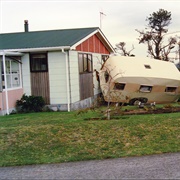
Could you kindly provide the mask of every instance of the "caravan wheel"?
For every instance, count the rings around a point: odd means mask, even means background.
[[[141,104],[141,101],[140,100],[136,100],[133,105],[137,106]]]
[[[133,98],[135,99],[131,99],[129,102],[129,105],[134,105],[138,100],[138,98]]]
[[[141,103],[147,103],[148,99],[147,98],[139,97],[141,98],[136,98],[132,99],[129,101],[129,105],[139,105]]]

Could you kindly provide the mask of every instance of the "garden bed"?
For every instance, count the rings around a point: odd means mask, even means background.
[[[169,113],[180,112],[180,107],[172,107],[168,108],[163,108],[151,109],[145,110],[147,109],[142,109],[138,108],[140,109],[131,110],[127,110],[122,113],[124,115],[128,115],[143,114],[154,114]]]

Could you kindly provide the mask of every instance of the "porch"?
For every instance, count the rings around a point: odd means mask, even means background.
[[[22,53],[6,51],[0,51],[0,115],[10,114],[12,110],[14,110],[15,109],[16,101],[21,98],[21,97],[23,94],[22,82],[21,67],[21,56],[23,55]]]

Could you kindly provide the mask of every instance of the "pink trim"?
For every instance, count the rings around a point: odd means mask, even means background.
[[[0,92],[0,111],[1,111],[3,106],[2,105],[2,92]]]

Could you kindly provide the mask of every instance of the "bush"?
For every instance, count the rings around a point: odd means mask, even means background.
[[[45,106],[45,102],[42,96],[28,96],[24,94],[23,95],[20,100],[17,100],[16,103],[16,108],[17,112],[41,112],[44,106]]]

